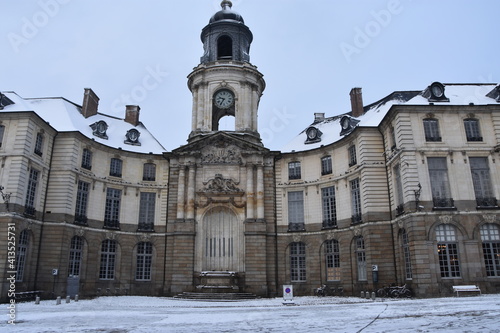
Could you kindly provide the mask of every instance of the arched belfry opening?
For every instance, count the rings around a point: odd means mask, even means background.
[[[233,42],[230,36],[224,35],[219,38],[217,42],[217,59],[220,60],[232,60],[233,58]]]

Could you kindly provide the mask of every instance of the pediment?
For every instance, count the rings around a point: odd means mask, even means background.
[[[231,161],[231,163],[238,163],[238,157],[254,154],[266,154],[270,152],[270,150],[254,143],[246,141],[237,134],[222,132],[216,132],[186,145],[180,147],[172,151],[171,154],[176,155],[194,154],[199,155],[208,163],[217,163],[223,161]]]

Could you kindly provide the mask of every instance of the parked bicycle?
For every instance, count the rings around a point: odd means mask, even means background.
[[[378,297],[382,297],[403,298],[410,298],[414,295],[413,294],[412,290],[405,284],[402,286],[394,286],[394,285],[386,287],[381,288],[377,290],[376,294]]]

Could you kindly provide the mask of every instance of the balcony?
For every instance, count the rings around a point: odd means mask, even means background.
[[[26,206],[24,210],[24,216],[29,217],[35,217],[35,215],[36,211],[34,207]]]
[[[477,208],[479,209],[498,208],[498,206],[497,199],[493,197],[479,197],[481,198],[476,198]]]
[[[454,200],[451,198],[433,198],[433,205],[434,209],[456,209],[454,205]]]
[[[351,224],[353,225],[362,223],[362,215],[360,214],[356,214],[358,215],[352,215],[351,220]]]
[[[337,222],[336,220],[328,219],[327,220],[323,220],[322,224],[322,228],[324,229],[328,229],[337,228]]]
[[[75,215],[75,217],[74,224],[78,225],[87,226],[88,224],[88,220],[86,215]]]
[[[154,232],[154,223],[148,222],[141,222],[138,224],[138,228],[137,231],[148,232]]]
[[[288,231],[291,232],[301,231],[305,231],[305,224],[303,223],[289,223],[288,227]]]
[[[404,205],[402,204],[401,204],[397,206],[396,209],[396,216],[399,216],[404,214],[405,213],[404,209]]]
[[[104,228],[106,229],[110,229],[119,230],[120,228],[120,222],[117,220],[105,220],[104,223]]]

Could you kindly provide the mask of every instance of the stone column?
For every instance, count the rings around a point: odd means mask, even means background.
[[[264,219],[264,178],[263,167],[264,166],[261,165],[257,166],[257,219]]]
[[[247,196],[246,200],[247,216],[246,215],[247,220],[252,220],[255,218],[254,211],[254,197],[255,193],[254,192],[253,169],[253,165],[247,165],[247,181],[246,196]]]
[[[199,89],[200,88],[196,87],[193,90],[193,96],[192,115],[192,131],[196,131],[198,127],[198,99],[199,94],[198,93]]]
[[[188,179],[187,200],[187,209],[186,218],[189,219],[194,219],[194,212],[195,190],[195,178],[196,166],[194,165],[190,165],[189,168]]]
[[[179,169],[178,186],[177,207],[177,219],[184,219],[184,210],[185,188],[185,167],[184,165],[180,165]]]

